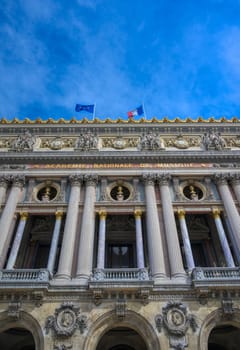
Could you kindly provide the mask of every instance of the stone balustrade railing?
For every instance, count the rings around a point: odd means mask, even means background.
[[[215,285],[219,283],[226,283],[226,285],[231,284],[240,284],[240,268],[238,267],[234,268],[224,267],[198,267],[193,269],[192,273],[192,277],[193,283],[196,286],[205,284],[205,283],[210,286],[210,284]]]
[[[92,281],[140,281],[144,281],[149,280],[149,277],[147,269],[129,268],[116,269],[112,269],[108,268],[110,269],[95,269],[93,274]]]
[[[49,280],[50,274],[49,276],[49,271],[44,269],[13,269],[11,270],[0,270],[0,284],[4,282],[5,283],[12,283],[10,282],[17,283],[38,282],[48,282]]]

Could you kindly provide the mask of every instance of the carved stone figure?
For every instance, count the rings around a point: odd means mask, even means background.
[[[160,136],[154,133],[150,132],[148,133],[143,133],[140,139],[138,147],[141,150],[159,150],[164,149],[164,145],[163,140],[158,137]]]
[[[221,135],[220,133],[214,133],[213,131],[209,131],[209,132],[204,134],[202,137],[202,143],[206,150],[222,150],[226,147],[226,143],[224,139]]]
[[[98,140],[97,136],[96,136],[92,133],[89,130],[88,132],[84,134],[80,134],[80,135],[77,141],[76,145],[76,149],[78,149],[83,151],[92,150],[90,149],[95,149],[97,148]]]
[[[14,142],[12,148],[12,150],[20,152],[23,151],[32,151],[33,149],[33,147],[36,141],[36,137],[31,134],[28,130],[25,130],[24,134],[20,134]]]

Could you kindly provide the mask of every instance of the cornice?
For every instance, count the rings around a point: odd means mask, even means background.
[[[76,163],[83,163],[87,164],[93,162],[98,164],[103,163],[124,163],[128,162],[135,163],[149,163],[153,162],[158,163],[184,163],[188,162],[195,163],[214,163],[219,164],[223,162],[227,164],[232,163],[240,163],[240,150],[235,150],[234,152],[228,151],[210,151],[206,152],[202,151],[189,151],[179,152],[173,151],[143,152],[129,151],[127,152],[114,150],[116,151],[110,152],[101,151],[101,152],[94,151],[77,153],[78,152],[63,152],[65,151],[57,152],[53,151],[49,152],[28,152],[14,153],[8,152],[0,154],[0,164],[45,164],[49,163],[53,164],[62,163],[60,164]]]
[[[208,119],[204,119],[201,115],[195,119],[188,117],[184,118],[178,117],[171,119],[165,115],[162,119],[154,117],[150,119],[142,118],[138,120],[134,119],[124,119],[121,117],[114,119],[109,118],[103,119],[95,118],[92,120],[85,118],[80,120],[74,117],[68,120],[63,118],[55,119],[51,118],[43,119],[39,117],[34,120],[28,118],[22,119],[14,118],[10,120],[4,117],[0,119],[0,125],[8,124],[9,125],[16,125],[14,124],[23,125],[35,125],[44,124],[42,125],[52,124],[56,125],[57,124],[86,124],[90,125],[101,124],[153,124],[163,124],[168,123],[173,124],[178,123],[182,124],[193,123],[202,123],[207,124],[218,123],[228,123],[228,124],[240,122],[240,120],[237,116],[233,116],[230,120],[223,116],[217,119],[213,117],[209,117]]]

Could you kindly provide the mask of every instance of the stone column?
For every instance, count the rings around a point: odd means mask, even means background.
[[[235,265],[227,239],[225,233],[220,216],[220,210],[216,208],[214,208],[213,211],[212,211],[215,222],[216,225],[219,238],[225,258],[226,262],[228,267],[235,267]]]
[[[21,212],[20,214],[20,218],[16,234],[14,240],[8,260],[7,264],[6,269],[11,269],[15,268],[15,265],[18,254],[22,239],[28,216],[28,213],[26,212]]]
[[[8,180],[7,176],[1,176],[0,179],[0,207],[3,204],[6,196],[6,193],[9,181]]]
[[[137,266],[140,270],[141,269],[145,268],[144,257],[143,243],[142,230],[142,222],[141,218],[142,214],[142,211],[138,209],[137,208],[134,212],[136,229],[136,241],[137,259]]]
[[[76,277],[80,279],[80,284],[86,285],[90,276],[92,272],[93,255],[94,239],[95,219],[94,206],[96,198],[96,186],[98,178],[95,174],[88,174],[83,178],[85,179],[86,189],[84,206],[83,211],[80,240],[78,256],[77,270]]]
[[[9,237],[9,232],[11,225],[20,196],[24,184],[25,178],[22,176],[16,176],[11,178],[12,180],[12,186],[5,207],[4,207],[0,221],[0,268],[3,268],[5,261],[8,249],[8,244],[6,244],[6,243],[11,241],[11,237]]]
[[[236,196],[239,204],[240,204],[240,174],[236,173],[231,175],[230,174],[230,178],[233,189]]]
[[[105,245],[106,227],[106,220],[107,214],[105,210],[100,210],[99,213],[99,220],[100,218],[99,225],[98,246],[97,263],[97,268],[100,269],[104,269],[105,259]]]
[[[220,195],[228,218],[234,235],[235,242],[238,248],[239,251],[240,249],[240,217],[238,211],[236,207],[230,191],[228,185],[227,181],[229,177],[225,174],[216,174],[215,176],[215,180],[217,184]]]
[[[166,273],[164,257],[163,250],[162,238],[160,230],[160,226],[156,201],[155,190],[154,188],[155,178],[154,174],[143,174],[143,180],[145,184],[146,213],[147,229],[147,236],[149,256],[150,268],[152,277],[156,283],[162,278],[166,277]]]
[[[189,270],[191,270],[196,267],[195,266],[194,260],[191,247],[191,244],[185,218],[185,212],[183,209],[179,209],[178,211],[178,215],[180,226],[183,243],[185,256],[188,269]]]
[[[70,175],[69,179],[71,183],[71,189],[66,218],[64,230],[60,256],[57,275],[56,276],[57,278],[66,279],[71,279],[72,265],[75,245],[76,243],[76,232],[79,212],[80,190],[81,185],[82,181],[82,175]]]
[[[182,259],[180,247],[177,230],[173,209],[171,196],[169,188],[169,184],[170,174],[161,174],[157,177],[160,188],[162,206],[164,223],[165,230],[167,242],[168,253],[170,264],[171,276],[174,278],[182,277],[185,276],[185,272]]]
[[[54,229],[51,242],[50,250],[48,260],[47,269],[48,269],[50,273],[53,273],[54,268],[57,254],[58,242],[59,242],[60,232],[62,220],[63,212],[59,211],[58,210],[55,214],[56,218],[55,222]]]

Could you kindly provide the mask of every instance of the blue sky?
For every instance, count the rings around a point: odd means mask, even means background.
[[[134,109],[144,102],[147,118],[178,117],[225,117],[240,116],[240,0],[74,0],[1,0],[0,21],[0,117],[13,118],[70,118],[74,116],[80,119],[84,116],[91,117],[88,113],[75,113],[75,103],[91,104],[96,102],[96,118],[127,118],[127,111]]]

